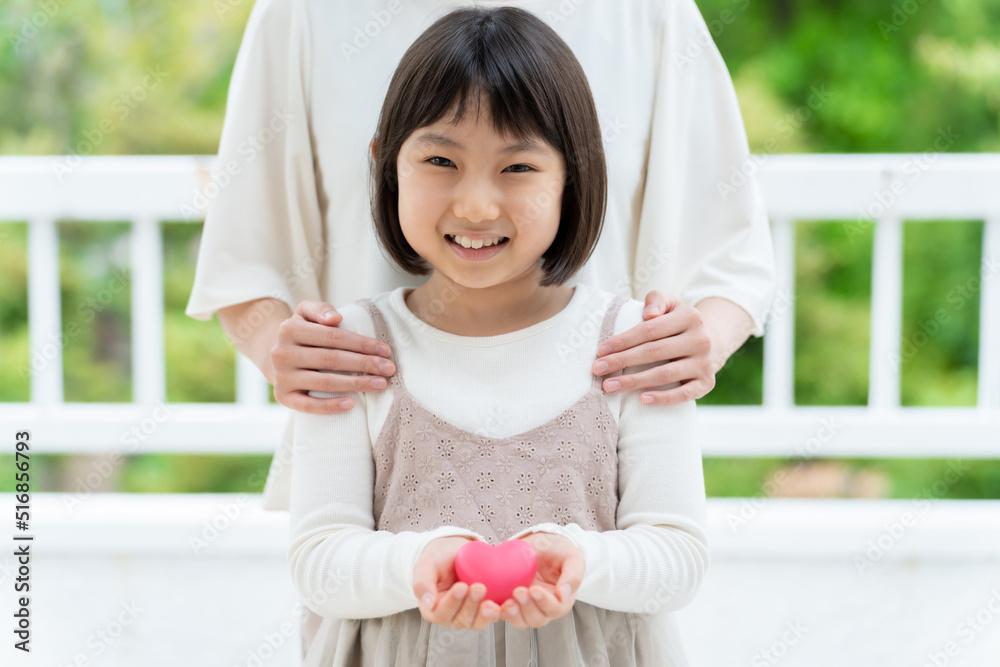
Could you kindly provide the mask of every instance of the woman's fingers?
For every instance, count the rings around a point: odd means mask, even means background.
[[[653,290],[646,294],[644,302],[643,317],[646,319],[670,312],[677,307],[680,303],[677,297],[673,295],[664,293],[657,290]]]
[[[389,345],[377,339],[322,322],[316,323],[303,319],[296,314],[279,325],[278,342],[287,341],[298,345],[347,350],[366,355],[389,356]]]
[[[298,412],[314,414],[337,414],[345,412],[352,408],[354,404],[353,400],[345,397],[329,398],[316,398],[300,392],[292,392],[279,396],[276,387],[274,396],[278,402],[288,408]]]
[[[675,310],[642,322],[621,333],[612,336],[599,346],[597,351],[601,359],[611,364],[616,360],[616,354],[645,343],[678,335],[692,328],[693,322],[691,317],[684,309]],[[625,366],[635,364],[626,362]],[[619,364],[618,368],[624,367]]]
[[[692,377],[699,378],[712,372],[711,354],[712,350],[712,341],[697,309],[684,305],[675,307],[665,314],[643,322],[620,334],[610,338],[598,348],[600,356],[593,364],[592,371],[599,376],[620,370],[649,364],[687,358],[697,361],[699,368]],[[621,391],[658,386],[638,379],[651,377],[648,373],[633,375],[632,385],[626,388],[625,377],[612,379],[621,383]],[[607,346],[607,351],[601,352]]]
[[[697,380],[689,381],[668,390],[648,392],[652,402],[642,401],[648,405],[664,406],[680,404],[701,398],[708,394],[715,386],[714,377],[707,380]]]
[[[327,324],[338,325],[342,320],[342,316],[330,303],[322,301],[305,300],[300,302],[295,311],[295,315],[297,315],[308,321]]]
[[[270,352],[274,373],[274,396],[279,403],[296,411],[317,414],[337,414],[351,409],[355,403],[350,397],[310,396],[308,392],[342,393],[381,391],[389,385],[385,377],[395,373],[396,367],[387,357],[390,353],[389,346],[382,342],[335,326],[342,318],[338,315],[324,319],[320,312],[330,305],[320,302],[303,302],[295,314],[280,325],[276,342]],[[305,318],[316,318],[331,324],[315,323]],[[364,373],[367,375],[353,375],[349,373]]]
[[[311,371],[332,371],[336,373],[367,373],[373,376],[387,376],[395,373],[395,367],[391,360],[380,356],[364,355],[346,350],[297,346],[292,346],[285,350],[283,358],[283,367],[290,371],[300,370]],[[329,378],[321,376],[311,379],[321,381],[344,378],[355,379],[361,376],[336,375],[331,372]],[[341,389],[326,389],[322,387],[309,387],[310,390],[336,391]]]

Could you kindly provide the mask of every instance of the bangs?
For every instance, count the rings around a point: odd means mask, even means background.
[[[409,61],[420,66],[397,72],[399,78],[398,103],[410,115],[405,134],[443,119],[457,125],[471,109],[477,119],[490,116],[495,132],[504,138],[523,140],[535,134],[565,155],[566,147],[558,127],[560,99],[550,92],[561,85],[555,70],[541,66],[537,45],[546,43],[542,35],[532,35],[533,40],[511,40],[509,27],[499,25],[493,16],[469,14],[456,21],[457,25],[439,25],[440,34],[434,34],[436,24],[430,28],[418,46],[423,53]],[[534,27],[529,23],[518,27],[529,32]],[[446,118],[452,108],[455,113]]]

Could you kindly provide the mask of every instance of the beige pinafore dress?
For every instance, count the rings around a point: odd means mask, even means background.
[[[588,530],[603,531],[616,529],[618,428],[601,388],[604,377],[596,375],[589,390],[579,401],[545,424],[520,434],[503,438],[492,438],[456,427],[420,405],[403,385],[401,364],[391,355],[398,371],[388,379],[393,391],[392,406],[372,452],[375,465],[374,514],[376,530],[426,532],[447,524],[475,531],[495,546],[525,528],[544,522],[575,523]],[[501,619],[481,631],[457,630],[424,621],[417,607],[385,617],[362,620],[323,618],[303,664],[308,667],[574,667],[578,665],[622,667],[656,664],[645,658],[649,637],[639,636],[651,631],[641,614],[604,610],[578,600],[569,614],[540,628],[517,629]],[[371,315],[377,337],[395,350],[382,314],[370,299],[357,300]],[[620,295],[610,301],[599,335],[601,343],[611,335],[618,311],[628,296]]]

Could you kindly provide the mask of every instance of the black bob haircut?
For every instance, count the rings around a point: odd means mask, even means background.
[[[371,184],[371,208],[378,243],[401,268],[414,275],[428,275],[432,269],[404,238],[399,222],[397,160],[400,148],[411,132],[439,121],[454,106],[453,124],[461,121],[470,97],[479,114],[481,101],[488,103],[493,125],[498,135],[521,140],[537,135],[561,153],[567,165],[559,228],[553,242],[542,256],[543,286],[562,284],[580,269],[592,255],[602,229],[607,197],[607,172],[597,112],[584,71],[568,46],[551,28],[530,12],[512,6],[464,8],[451,12],[434,22],[405,52],[391,80],[377,125]]]

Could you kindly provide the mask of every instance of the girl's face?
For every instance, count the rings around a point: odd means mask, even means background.
[[[488,288],[520,279],[537,284],[542,275],[539,259],[550,246],[558,230],[566,170],[563,155],[538,137],[522,142],[497,135],[490,118],[476,118],[475,110],[467,112],[458,126],[443,120],[414,131],[402,144],[396,165],[399,181],[399,216],[402,232],[415,251],[433,267],[456,283],[472,288]],[[474,241],[470,249],[463,248],[461,236]],[[486,242],[501,239],[500,245],[486,246]]]

